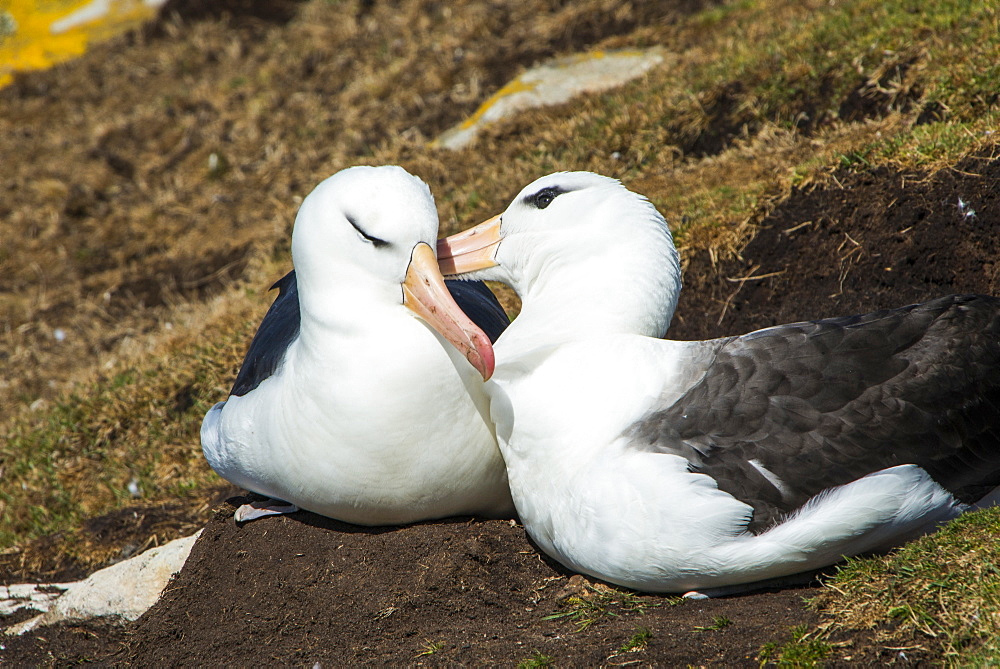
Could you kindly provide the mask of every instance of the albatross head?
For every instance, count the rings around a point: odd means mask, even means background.
[[[439,271],[433,245],[437,234],[438,218],[433,198],[426,183],[397,166],[368,167],[362,166],[345,169],[320,183],[303,201],[296,218],[292,236],[292,255],[298,278],[302,313],[332,325],[363,317],[376,306],[403,305],[456,347],[487,380],[493,371],[494,355],[488,336],[463,313],[450,294]]]
[[[438,241],[439,264],[444,274],[463,278],[501,281],[513,287],[523,301],[525,311],[534,303],[545,304],[550,324],[587,311],[588,326],[662,337],[673,313],[680,290],[679,260],[667,223],[647,199],[625,188],[618,180],[588,172],[560,172],[543,177],[524,187],[503,213],[459,234]]]

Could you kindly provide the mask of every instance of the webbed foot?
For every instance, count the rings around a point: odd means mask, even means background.
[[[299,510],[297,506],[286,502],[282,500],[272,499],[267,499],[244,504],[237,509],[234,515],[235,521],[240,524],[245,523],[260,518],[273,515],[279,515],[293,513]]]

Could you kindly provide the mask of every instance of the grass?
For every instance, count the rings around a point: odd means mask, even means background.
[[[548,667],[554,665],[555,659],[551,656],[546,655],[538,651],[534,651],[531,657],[519,662],[517,666],[518,669],[540,669],[544,667]]]
[[[225,394],[224,380],[233,375],[232,360],[252,330],[244,324],[205,343],[191,344],[190,333],[180,337],[160,355],[146,359],[140,367],[134,360],[103,373],[29,421],[17,422],[0,449],[0,462],[4,463],[5,476],[19,484],[0,488],[0,547],[21,543],[78,526],[83,519],[126,506],[154,504],[167,500],[188,499],[193,506],[203,505],[202,492],[220,482],[205,466],[197,441],[202,415]],[[184,364],[177,365],[178,355],[183,355]],[[142,496],[136,498],[129,484]]]
[[[811,635],[811,631],[806,626],[798,626],[791,631],[791,639],[783,644],[772,642],[765,644],[758,653],[757,659],[761,667],[772,666],[791,669],[809,669],[823,666],[826,659],[830,656],[831,650],[830,644]]]
[[[698,631],[718,631],[726,628],[732,625],[733,621],[727,617],[722,615],[718,616],[714,616],[711,624],[707,626],[697,626],[693,628]]]
[[[426,638],[421,646],[421,650],[416,654],[416,658],[434,655],[445,648],[445,642],[433,641]]]
[[[595,623],[603,619],[630,613],[641,613],[650,608],[660,606],[663,602],[658,601],[654,603],[645,600],[639,594],[599,584],[587,584],[582,594],[568,597],[563,604],[563,611],[545,616],[542,620],[569,620],[575,624],[575,632],[582,632]],[[683,602],[679,597],[674,600],[664,600],[672,604]]]
[[[826,591],[810,603],[828,619],[823,628],[825,634],[848,629],[877,629],[877,637],[884,646],[905,646],[914,640],[933,649],[950,665],[983,666],[996,663],[1000,655],[1000,546],[995,537],[1000,536],[1000,507],[963,515],[938,532],[915,541],[883,557],[849,560],[826,585]]]
[[[633,635],[619,647],[619,652],[625,653],[632,652],[638,652],[644,650],[653,636],[652,632],[648,628],[642,627],[638,627]]]
[[[435,192],[445,234],[498,213],[525,183],[556,169],[588,169],[615,176],[651,198],[673,224],[683,255],[705,253],[716,259],[736,256],[768,209],[794,191],[829,184],[836,170],[939,170],[998,142],[998,10],[997,3],[963,0],[916,4],[911,0],[739,0],[683,16],[595,0],[567,3],[517,2],[483,14],[475,2],[452,3],[446,16],[432,0],[407,0],[387,6],[311,1],[292,22],[241,36],[223,21],[204,20],[184,28],[189,39],[143,42],[127,50],[98,52],[90,62],[125,68],[114,96],[100,96],[72,82],[73,64],[51,75],[72,94],[47,98],[5,98],[2,125],[4,132],[8,155],[28,158],[0,162],[0,182],[8,186],[0,223],[0,265],[6,288],[0,293],[1,427],[0,550],[78,527],[83,519],[141,501],[203,500],[218,481],[199,456],[197,429],[203,412],[226,392],[254,328],[270,300],[263,290],[289,266],[288,237],[297,201],[322,177],[353,163],[399,163],[423,177]],[[925,637],[956,663],[998,661],[1000,652],[986,636],[993,614],[975,619],[963,596],[991,613],[1000,607],[982,591],[996,563],[991,535],[969,529],[958,554],[949,534],[924,540],[881,562],[855,561],[833,582],[823,605],[845,625],[878,620]],[[473,147],[454,153],[428,148],[429,140],[467,115],[521,69],[558,52],[661,44],[670,63],[631,85],[549,109],[528,111],[485,132]],[[159,304],[126,297],[139,278],[158,286],[183,285],[193,260],[233,248],[247,248],[245,269],[213,291],[167,291]],[[604,617],[642,609],[630,595],[604,594],[573,600],[556,616],[584,629]],[[957,556],[963,567],[933,578],[912,570],[943,555]],[[139,501],[127,489],[134,479],[144,493]],[[55,327],[70,333],[63,342],[51,337]],[[342,19],[367,14],[368,22]]]
[[[1000,112],[993,110],[984,113],[981,117],[964,122],[933,122],[917,126],[910,132],[863,146],[856,151],[848,166],[857,169],[863,169],[872,165],[892,164],[902,166],[934,169],[952,165],[970,152],[994,142],[995,129],[1000,121]]]

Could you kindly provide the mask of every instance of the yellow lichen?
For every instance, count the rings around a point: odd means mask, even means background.
[[[7,29],[0,37],[0,88],[12,82],[14,72],[48,68],[58,63],[82,55],[91,42],[104,39],[134,27],[155,15],[155,9],[138,0],[110,0],[105,7],[93,0],[0,0],[0,14]],[[93,9],[94,16],[76,23],[62,31],[58,23],[89,7]]]

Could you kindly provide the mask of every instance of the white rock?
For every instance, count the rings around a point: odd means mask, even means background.
[[[101,616],[116,616],[129,621],[137,619],[156,602],[173,574],[181,569],[201,531],[191,536],[175,540],[163,546],[151,549],[137,556],[91,574],[87,579],[73,583],[53,585],[66,591],[45,602],[45,613],[6,629],[6,634],[22,634],[39,626],[66,620],[83,620]],[[54,586],[15,585],[6,587],[8,599],[19,598],[23,602],[39,593],[39,589],[48,589]],[[31,607],[43,609],[32,601]],[[0,589],[0,598],[6,593]]]
[[[664,61],[664,51],[657,47],[645,50],[596,51],[553,60],[528,70],[507,84],[483,104],[470,118],[445,132],[434,142],[435,146],[451,149],[462,149],[472,141],[484,125],[526,109],[563,103],[580,94],[597,92],[612,88],[642,75],[650,69]]]
[[[28,608],[43,612],[47,611],[55,600],[72,584],[68,583],[59,583],[57,584],[18,584],[6,586],[0,586],[0,615],[9,615],[23,608]]]

